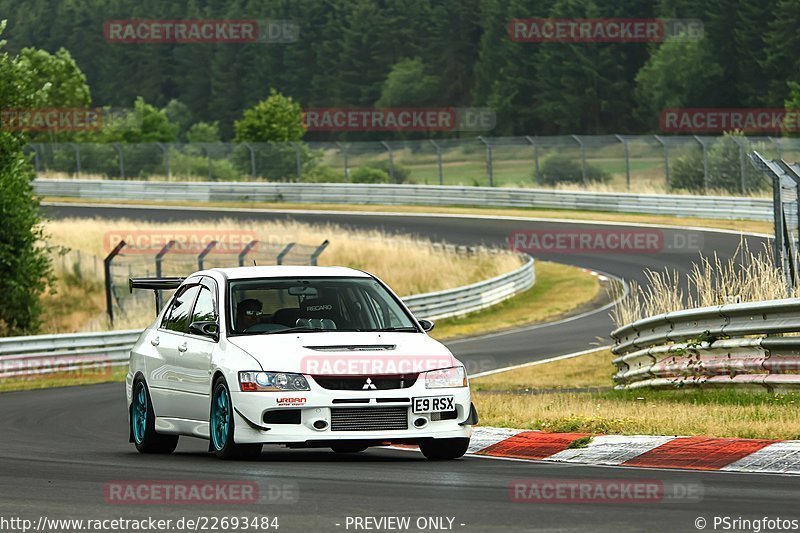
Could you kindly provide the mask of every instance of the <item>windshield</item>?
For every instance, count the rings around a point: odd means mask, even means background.
[[[419,331],[412,318],[379,282],[371,278],[314,278],[232,280],[229,284],[229,330],[232,335],[274,334],[296,332],[348,331]]]

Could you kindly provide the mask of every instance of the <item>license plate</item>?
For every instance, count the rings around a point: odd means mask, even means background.
[[[417,414],[422,413],[431,413],[452,411],[455,410],[454,396],[423,397],[413,398],[413,413]]]

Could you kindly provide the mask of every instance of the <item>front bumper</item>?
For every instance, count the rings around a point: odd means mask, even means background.
[[[310,445],[340,441],[402,442],[433,438],[469,438],[476,417],[470,399],[469,387],[433,389],[425,389],[423,381],[404,389],[357,391],[324,389],[310,379],[311,391],[288,393],[270,393],[231,391],[235,417],[234,442],[241,444],[253,443]],[[404,408],[407,421],[407,429],[376,429],[332,430],[332,409],[352,408],[361,410],[389,408],[398,413]],[[436,420],[431,414],[412,414],[412,399],[417,397],[446,396],[453,395],[456,413],[453,419]],[[264,419],[266,412],[291,409],[300,411],[299,423],[270,423]],[[421,418],[425,419],[423,427],[416,427],[414,422]],[[315,428],[314,422],[325,421],[323,429]]]

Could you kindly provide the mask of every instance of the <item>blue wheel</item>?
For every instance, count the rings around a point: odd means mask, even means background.
[[[179,437],[175,435],[162,435],[157,433],[155,429],[155,415],[147,386],[144,380],[140,378],[133,382],[132,401],[130,411],[131,439],[140,453],[166,454],[172,453],[177,446]]]
[[[241,459],[248,460],[256,458],[261,454],[262,444],[235,444],[234,439],[234,432],[235,426],[234,415],[230,392],[224,379],[220,377],[215,382],[211,399],[210,420],[209,429],[212,448],[216,456],[223,459]]]

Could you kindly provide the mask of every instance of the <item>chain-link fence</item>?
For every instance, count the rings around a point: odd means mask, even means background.
[[[521,137],[338,143],[206,143],[184,144],[150,143],[137,144],[37,143],[28,145],[38,176],[181,181],[264,181],[440,184],[469,186],[558,187],[599,190],[661,193],[672,192],[750,194],[767,189],[767,183],[746,161],[746,153],[755,149],[769,157],[795,161],[800,159],[800,138],[725,136],[573,136]]]

